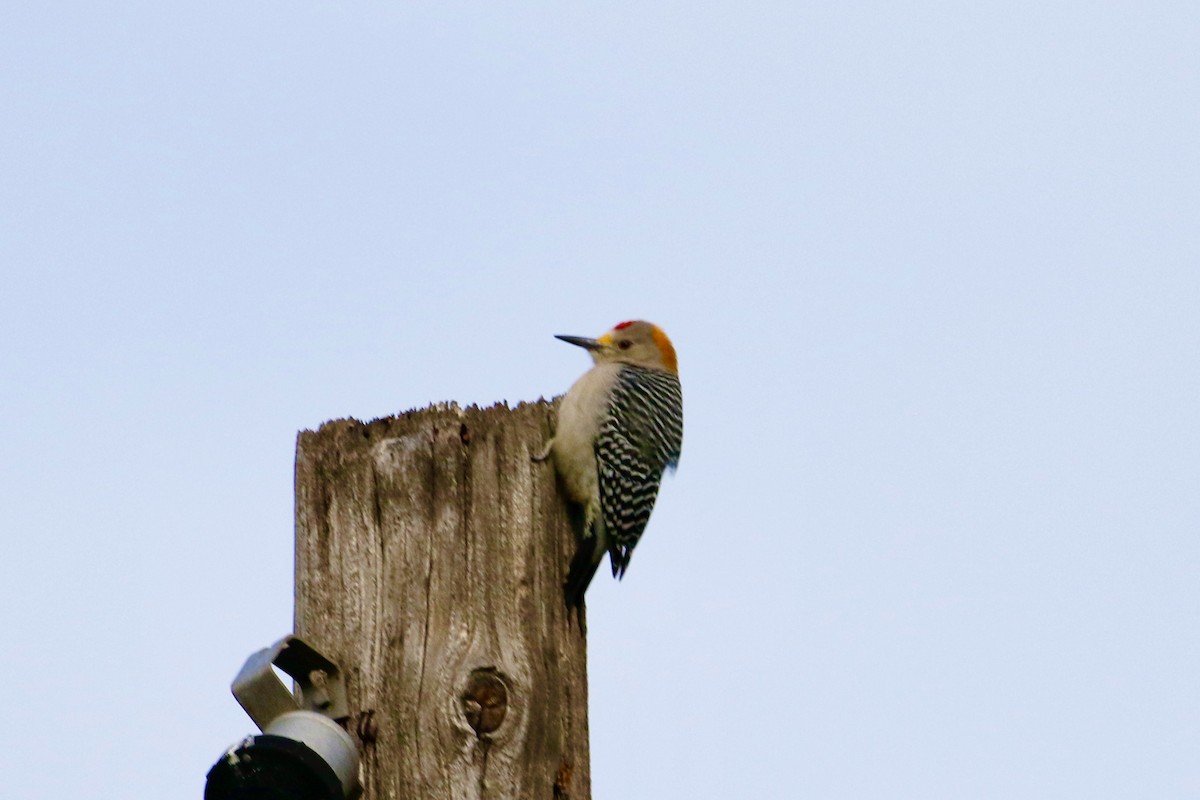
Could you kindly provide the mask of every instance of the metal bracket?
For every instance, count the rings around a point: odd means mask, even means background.
[[[289,711],[308,710],[321,714],[343,725],[349,717],[345,686],[337,664],[321,654],[298,637],[289,634],[271,647],[259,651],[249,657],[233,681],[232,690],[234,697],[259,728],[264,731],[273,719]],[[299,699],[292,694],[274,672],[273,665],[295,680],[299,693]]]

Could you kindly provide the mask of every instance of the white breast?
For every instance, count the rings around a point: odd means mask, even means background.
[[[594,452],[594,442],[602,420],[607,413],[612,387],[621,368],[619,364],[606,363],[595,366],[576,381],[561,402],[553,447],[555,466],[570,497],[574,502],[586,504],[597,492],[597,476]]]

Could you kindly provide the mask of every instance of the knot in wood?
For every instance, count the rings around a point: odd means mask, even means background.
[[[507,711],[508,689],[494,669],[477,669],[472,671],[462,698],[464,713],[469,724],[478,736],[491,733],[498,729],[506,716]]]

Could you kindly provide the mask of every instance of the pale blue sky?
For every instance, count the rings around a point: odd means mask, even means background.
[[[1179,798],[1200,796],[1200,376],[1200,4],[1180,3],[300,3],[13,3],[0,12],[0,522],[3,544],[0,766],[6,793],[25,798],[199,798],[207,767],[251,726],[226,688],[245,656],[290,630],[294,433],[334,417],[374,418],[438,400],[509,402],[562,392],[588,362],[553,333],[594,335],[631,316],[662,324],[678,346],[687,407],[683,456],[622,585],[601,578],[589,592],[592,762],[596,798]]]

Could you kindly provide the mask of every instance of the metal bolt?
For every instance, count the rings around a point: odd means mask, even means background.
[[[366,745],[370,745],[375,743],[378,737],[379,729],[379,724],[375,717],[375,709],[370,709],[359,713],[357,722],[356,731],[360,740]]]

